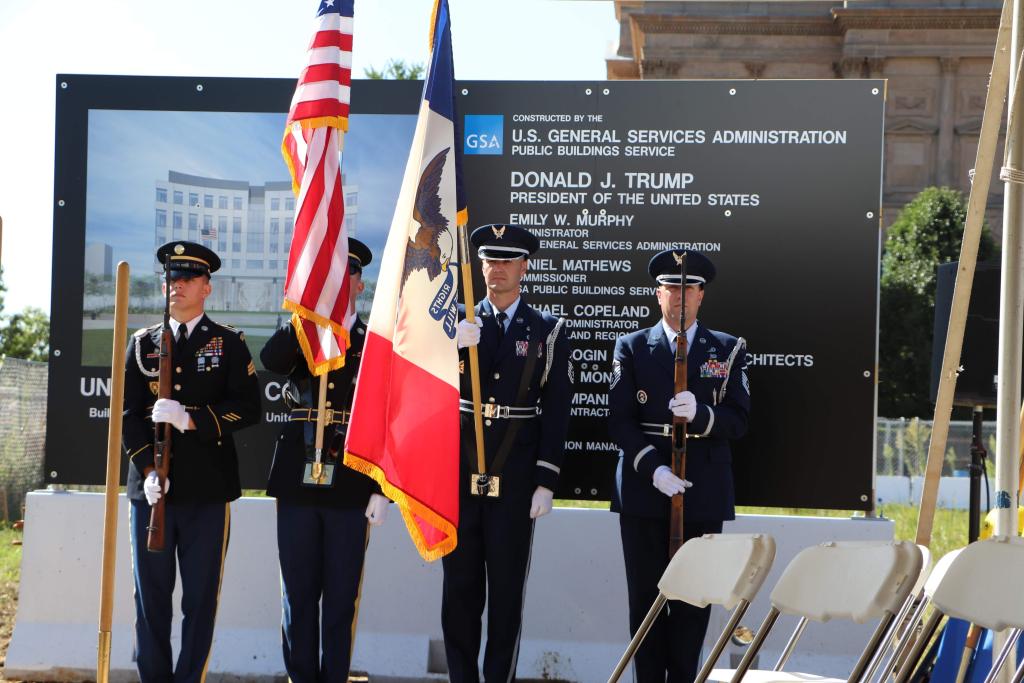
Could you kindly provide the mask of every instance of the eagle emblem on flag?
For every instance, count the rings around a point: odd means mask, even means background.
[[[434,156],[421,173],[416,195],[413,218],[419,225],[414,238],[410,239],[406,247],[406,254],[401,284],[402,288],[414,270],[424,269],[431,282],[447,267],[454,245],[448,245],[448,253],[442,257],[441,247],[439,243],[441,234],[446,233],[450,221],[442,214],[440,188],[444,165],[450,148],[445,148]]]

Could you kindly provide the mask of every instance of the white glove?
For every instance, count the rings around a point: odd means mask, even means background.
[[[157,472],[153,471],[144,479],[143,490],[144,494],[149,505],[153,506],[163,495],[169,491],[170,483],[169,478],[165,478],[164,483],[163,492],[160,487]]]
[[[370,525],[375,526],[381,526],[387,518],[389,507],[391,501],[386,497],[382,495],[374,493],[370,498],[365,512],[365,516],[369,521]]]
[[[480,329],[482,326],[482,320],[477,319],[473,322],[464,319],[458,322],[456,335],[457,345],[459,349],[478,345],[480,338]]]
[[[179,402],[172,399],[158,399],[153,406],[152,419],[154,423],[170,423],[181,432],[183,432],[189,429],[190,416],[185,409]]]
[[[535,491],[532,498],[530,516],[531,519],[536,519],[550,513],[552,509],[553,495],[553,491],[543,486],[538,486]]]
[[[694,394],[688,390],[677,394],[671,399],[668,405],[669,410],[677,417],[682,417],[688,421],[692,421],[696,413],[697,403]]]
[[[692,487],[692,483],[687,480],[681,479],[674,474],[668,466],[662,465],[655,470],[652,478],[654,487],[668,497],[672,497],[678,494],[683,494],[687,488]]]

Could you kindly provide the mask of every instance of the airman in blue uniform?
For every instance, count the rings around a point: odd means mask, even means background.
[[[170,272],[170,325],[174,336],[171,359],[173,363],[171,399],[157,399],[162,324],[139,330],[130,339],[127,354],[124,405],[123,444],[130,461],[127,484],[136,604],[135,642],[137,666],[141,682],[193,683],[205,679],[230,527],[230,502],[240,497],[241,489],[233,433],[260,420],[260,390],[253,361],[240,331],[214,322],[204,314],[204,303],[211,291],[210,276],[221,265],[216,253],[197,243],[179,241],[160,246],[156,257]],[[154,422],[173,424],[170,470],[164,488],[159,485],[154,468]],[[176,558],[182,581],[182,621],[181,648],[176,665],[172,662],[171,636],[172,598],[176,577]],[[147,551],[147,532],[151,506],[166,494],[164,529],[165,547],[162,552]]]
[[[488,612],[487,641],[482,673],[486,681],[514,681],[518,655],[525,588],[530,562],[535,519],[550,512],[563,460],[571,397],[570,351],[563,321],[530,306],[520,297],[520,283],[528,267],[528,258],[540,244],[530,231],[515,225],[488,225],[475,229],[470,238],[480,257],[488,296],[475,307],[477,325],[462,319],[457,332],[461,358],[461,426],[460,509],[457,548],[443,558],[442,622],[450,680],[454,683],[474,683],[480,680],[478,661],[481,639],[481,619],[486,600]],[[484,472],[480,471],[475,440],[468,346],[478,346],[485,450]]]
[[[697,252],[687,252],[687,281],[684,288],[680,280],[679,250],[659,252],[649,263],[649,272],[658,284],[656,294],[663,317],[652,327],[620,337],[615,345],[611,388],[609,431],[620,450],[612,510],[620,514],[620,530],[626,569],[631,634],[635,633],[658,593],[657,583],[670,560],[668,550],[671,497],[684,494],[684,540],[721,531],[724,521],[734,519],[734,497],[730,442],[745,434],[751,402],[745,368],[745,340],[707,328],[696,319],[707,286],[717,274],[711,260]],[[663,612],[634,657],[636,680],[642,683],[689,683],[696,677],[699,657],[709,618],[709,610],[673,603],[671,610]],[[670,436],[673,414],[689,420],[685,480],[672,473]],[[683,299],[685,295],[688,391],[674,395],[674,355]]]
[[[342,464],[344,436],[347,428],[366,332],[366,324],[353,311],[350,323],[350,343],[344,366],[327,374],[327,426],[324,437],[328,475],[321,481],[312,478],[319,381],[312,377],[291,322],[280,327],[265,344],[259,356],[267,369],[289,377],[283,393],[289,409],[289,422],[283,426],[276,445],[266,493],[277,498],[277,542],[282,581],[282,651],[286,670],[291,683],[343,682],[348,679],[369,526],[383,524],[390,502],[371,478]],[[351,237],[348,244],[351,310],[363,289],[362,270],[373,258],[368,246]]]

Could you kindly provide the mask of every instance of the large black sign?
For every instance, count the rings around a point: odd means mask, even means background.
[[[535,305],[565,317],[575,346],[573,418],[560,496],[603,499],[610,497],[616,450],[605,429],[612,350],[616,336],[654,324],[660,314],[645,266],[651,255],[667,247],[705,252],[719,268],[699,314],[704,325],[747,338],[753,411],[749,435],[734,447],[738,501],[750,505],[866,509],[871,506],[875,391],[877,287],[884,82],[877,80],[548,83],[460,83],[458,100],[471,224],[509,221],[535,227],[542,245],[527,274],[525,296]],[[225,257],[226,273],[215,276],[211,317],[245,328],[254,357],[276,323],[289,233],[275,211],[287,211],[284,166],[275,157],[293,80],[129,78],[58,76],[52,331],[47,480],[65,483],[102,482],[110,345],[110,264],[125,257],[133,266],[133,328],[156,321],[151,247],[165,238],[205,238]],[[418,105],[418,83],[356,82],[344,164],[350,230],[377,251],[383,244]],[[277,394],[279,378],[263,372],[266,425],[241,432],[244,487],[262,488],[282,407]],[[128,204],[140,193],[134,212],[119,218],[108,206]]]

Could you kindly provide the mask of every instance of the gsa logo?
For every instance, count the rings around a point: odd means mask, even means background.
[[[503,151],[503,115],[465,115],[464,120],[464,155],[501,155]]]

